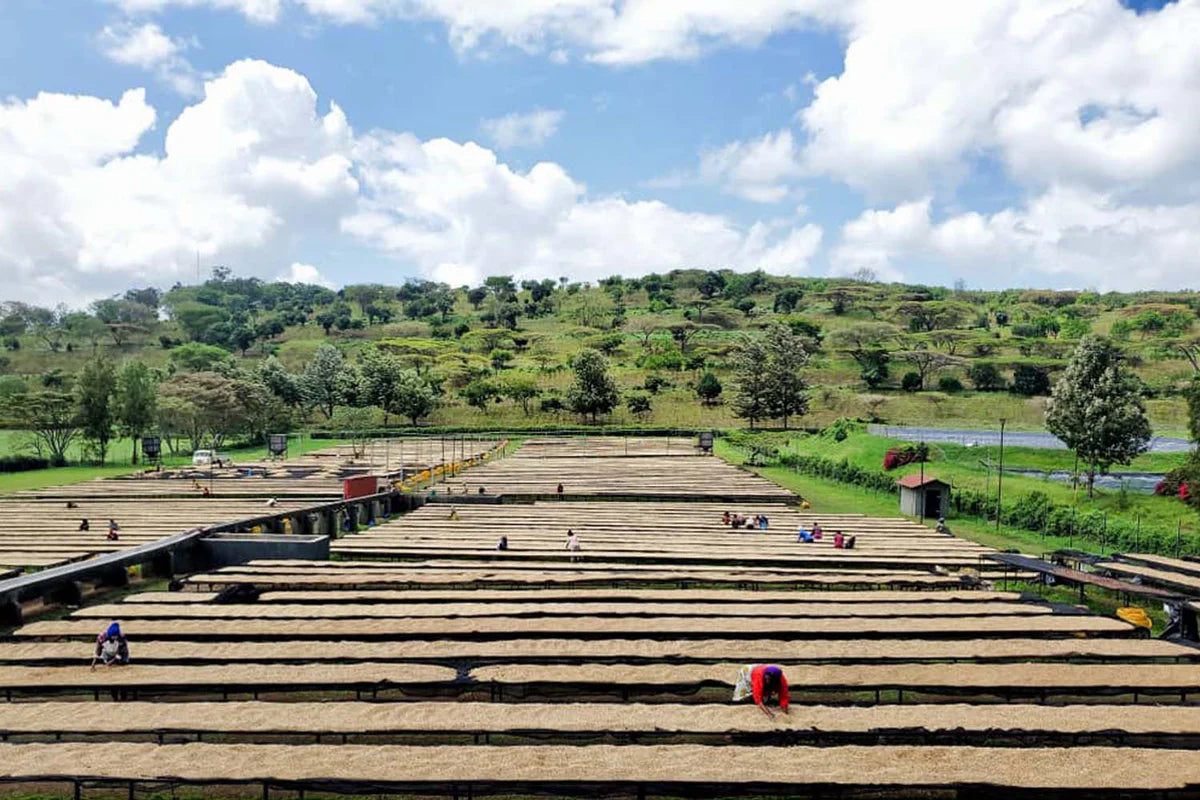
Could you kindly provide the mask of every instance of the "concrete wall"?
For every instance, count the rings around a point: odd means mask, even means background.
[[[329,560],[329,536],[307,536],[260,534],[218,534],[201,540],[200,545],[205,555],[214,567],[238,565],[252,560],[275,559]]]

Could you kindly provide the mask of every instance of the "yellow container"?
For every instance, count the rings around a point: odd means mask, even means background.
[[[1153,623],[1143,608],[1137,607],[1123,607],[1117,609],[1116,616],[1132,624],[1150,629]]]

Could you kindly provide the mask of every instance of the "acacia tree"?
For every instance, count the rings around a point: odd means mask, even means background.
[[[829,338],[831,346],[846,353],[859,365],[861,378],[868,388],[875,388],[887,379],[890,354],[884,344],[897,335],[898,329],[889,323],[867,322],[850,326],[833,332]]]
[[[1115,344],[1089,335],[1081,340],[1062,376],[1055,386],[1047,405],[1046,416],[1047,429],[1065,443],[1087,464],[1088,496],[1092,498],[1095,474],[1106,471],[1113,464],[1126,464],[1148,449],[1151,432],[1140,395],[1137,378],[1124,366],[1124,355]]]
[[[774,324],[767,330],[765,341],[767,360],[767,402],[770,416],[781,418],[786,431],[790,416],[800,416],[807,412],[809,405],[807,385],[800,371],[808,364],[809,358],[802,338],[794,333],[788,325]]]
[[[917,349],[899,353],[899,358],[912,366],[919,379],[918,389],[924,389],[929,378],[942,369],[963,363],[962,359],[942,353],[925,349]]]
[[[155,381],[148,367],[141,361],[130,361],[125,364],[117,374],[116,404],[116,420],[122,433],[133,440],[132,464],[138,463],[140,441],[146,431],[150,429],[155,418],[157,399]]]
[[[769,389],[766,348],[760,339],[743,335],[733,354],[735,393],[732,405],[735,415],[749,421],[752,430],[757,421],[769,416]]]
[[[5,413],[31,432],[33,439],[33,447],[38,454],[46,456],[54,467],[66,465],[66,452],[79,433],[79,423],[75,398],[67,392],[46,390],[38,392],[21,392],[13,394],[5,403]]]
[[[608,372],[608,365],[602,354],[593,349],[585,349],[574,360],[574,380],[567,390],[566,395],[567,405],[573,412],[586,416],[590,415],[592,423],[596,421],[598,415],[610,413],[617,405],[620,399],[618,390],[614,381]]]
[[[539,396],[540,392],[537,381],[530,377],[519,375],[512,375],[505,378],[500,384],[499,388],[501,393],[504,397],[517,403],[521,406],[523,414],[527,416],[530,412],[530,404],[532,400]]]

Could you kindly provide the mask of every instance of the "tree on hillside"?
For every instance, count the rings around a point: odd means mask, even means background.
[[[338,409],[328,423],[330,428],[337,431],[341,434],[347,434],[351,444],[353,458],[361,458],[365,455],[367,447],[371,439],[370,433],[374,426],[371,412],[365,408],[351,408],[345,407]]]
[[[108,448],[117,419],[116,408],[113,398],[117,385],[116,371],[111,362],[104,359],[97,359],[88,362],[77,376],[75,389],[80,424],[83,435],[92,442],[97,462],[101,464],[105,463]]]
[[[190,342],[170,350],[169,362],[178,369],[195,372],[204,372],[215,371],[230,359],[230,353],[222,348],[197,342]]]
[[[414,426],[419,424],[420,420],[433,412],[438,407],[438,398],[433,388],[418,372],[411,370],[404,370],[400,376],[400,380],[396,388],[396,400],[395,409],[397,413],[409,419]]]
[[[789,313],[795,310],[803,298],[803,291],[798,288],[791,287],[782,289],[775,294],[773,301],[773,311],[777,313]]]
[[[500,384],[500,392],[505,398],[517,403],[521,406],[524,415],[528,415],[530,411],[530,402],[539,396],[540,392],[537,381],[529,377],[521,375],[512,375],[505,378]]]
[[[1190,335],[1176,338],[1167,343],[1168,350],[1177,354],[1188,361],[1195,372],[1200,373],[1200,335]]]
[[[767,364],[767,349],[760,338],[743,335],[733,354],[735,393],[732,405],[736,416],[749,421],[752,430],[758,420],[766,418],[770,416],[769,397],[769,384]]]
[[[376,348],[370,348],[363,352],[361,359],[361,366],[363,399],[365,403],[379,408],[384,412],[383,424],[387,425],[391,414],[396,413],[399,400],[399,389],[404,371],[403,366],[397,358]]]
[[[565,306],[564,311],[569,317],[578,321],[580,325],[588,327],[603,327],[616,311],[616,303],[608,293],[598,290],[586,290],[579,292],[570,298]]]
[[[1187,404],[1188,414],[1188,428],[1193,445],[1200,449],[1200,375],[1192,379],[1184,390],[1184,396]]]
[[[74,312],[63,315],[59,327],[61,331],[69,341],[67,347],[71,348],[71,342],[87,342],[91,347],[93,354],[97,351],[100,342],[107,333],[107,329],[103,322],[91,315],[83,312]]]
[[[1148,449],[1151,432],[1141,399],[1137,379],[1125,366],[1123,352],[1115,345],[1092,335],[1081,340],[1062,376],[1054,387],[1046,411],[1047,428],[1071,448],[1087,465],[1089,498],[1093,495],[1094,479],[1098,471],[1105,472],[1113,464],[1126,464]]]
[[[257,372],[257,381],[262,384],[286,406],[293,409],[297,408],[301,405],[303,398],[297,376],[289,373],[280,361],[273,356],[266,359],[260,366]]]
[[[679,347],[681,354],[686,356],[688,351],[688,347],[692,339],[698,334],[703,331],[710,330],[712,326],[700,325],[687,321],[670,324],[667,329],[670,333],[672,338]]]
[[[354,387],[349,386],[355,376],[339,350],[331,345],[320,345],[300,378],[300,386],[303,397],[310,405],[320,409],[327,419],[331,418],[337,405],[344,403]]]
[[[868,388],[875,388],[887,379],[890,354],[886,347],[887,342],[897,335],[898,329],[889,323],[864,322],[835,331],[829,335],[829,345],[846,353],[858,364],[861,378]]]
[[[967,369],[967,376],[977,391],[1000,391],[1007,387],[1004,378],[995,364],[988,362],[977,362],[970,365]]]
[[[626,330],[638,336],[643,349],[649,349],[653,335],[663,329],[664,321],[661,317],[651,314],[642,314],[630,318],[626,324]]]
[[[585,349],[576,357],[573,365],[574,371],[574,380],[567,390],[566,399],[568,407],[575,413],[586,416],[590,415],[592,422],[596,422],[597,415],[610,413],[616,406],[620,398],[616,385],[608,371],[608,365],[602,354],[593,349]]]
[[[649,419],[652,414],[652,401],[649,395],[639,392],[637,393],[630,393],[626,398],[626,404],[630,411],[639,421],[644,422]]]
[[[484,301],[488,296],[488,290],[484,287],[480,286],[468,290],[466,294],[467,300],[472,306],[474,310],[478,311]]]
[[[1047,369],[1027,364],[1020,364],[1014,368],[1012,389],[1014,393],[1031,397],[1035,396],[1048,395],[1051,390],[1050,378]]]
[[[249,392],[236,379],[210,372],[200,372],[173,376],[159,386],[159,419],[167,434],[177,436],[182,433],[190,439],[193,450],[210,443],[213,448],[219,448],[228,436],[247,431],[253,410],[247,402]]]
[[[33,392],[19,392],[8,398],[4,406],[5,414],[31,433],[33,446],[38,455],[47,458],[53,467],[66,465],[66,452],[79,433],[79,418],[74,395],[64,391],[45,390]]]
[[[486,413],[488,407],[499,395],[499,389],[493,382],[483,379],[476,379],[467,384],[458,394],[466,401],[468,405],[476,408],[482,412]]]
[[[717,376],[710,371],[706,371],[701,377],[696,385],[696,392],[701,401],[705,405],[714,405],[724,389],[723,388]]]
[[[939,371],[948,367],[963,364],[962,359],[942,353],[925,349],[916,349],[897,353],[899,358],[912,366],[919,379],[917,389],[922,390],[927,386],[929,379]]]
[[[133,441],[132,464],[138,464],[140,442],[144,433],[152,428],[156,416],[157,390],[154,378],[150,370],[142,361],[128,361],[117,374],[116,409],[116,420],[123,435],[130,437]]]
[[[765,343],[767,358],[767,403],[770,416],[782,419],[783,427],[787,430],[789,417],[802,415],[807,412],[809,404],[807,385],[801,373],[809,359],[802,338],[793,333],[789,326],[778,323],[771,326],[766,332]]]

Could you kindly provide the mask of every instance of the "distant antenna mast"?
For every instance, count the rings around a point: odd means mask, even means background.
[[[196,252],[196,279],[198,285],[200,282],[200,258],[198,250]]]

